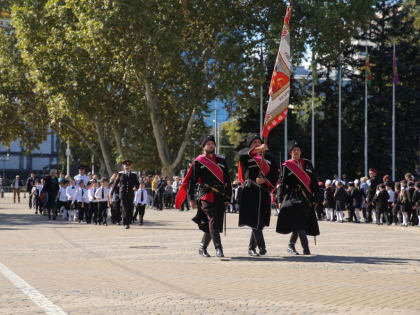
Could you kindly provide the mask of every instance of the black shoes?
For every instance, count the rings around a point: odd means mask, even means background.
[[[311,253],[309,249],[304,249],[303,254],[304,255],[311,255]]]
[[[206,248],[200,246],[199,250],[199,254],[204,257],[210,257],[210,255],[208,253]]]
[[[296,251],[295,246],[294,244],[289,244],[288,249],[287,247],[287,252],[293,255],[298,255],[300,254]]]
[[[223,251],[222,248],[217,248],[216,251],[216,257],[224,257]]]
[[[255,248],[251,248],[248,250],[248,254],[253,257],[256,257],[260,255],[257,253]]]
[[[263,248],[259,250],[259,254],[263,256],[264,255],[268,252],[267,251],[265,248]]]

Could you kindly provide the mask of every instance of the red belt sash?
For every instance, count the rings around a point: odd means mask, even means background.
[[[210,172],[212,174],[223,184],[224,184],[223,170],[214,162],[205,156],[200,154],[194,161],[191,165],[185,177],[182,182],[180,189],[176,197],[176,208],[179,209],[187,197],[188,183],[191,176],[195,160],[206,167]]]
[[[282,165],[284,165],[293,173],[294,173],[308,191],[309,192],[311,192],[310,183],[310,178],[308,174],[303,170],[304,164],[303,160],[298,161],[300,162],[296,162],[293,160],[288,160]],[[299,163],[303,166],[301,167],[296,163]]]

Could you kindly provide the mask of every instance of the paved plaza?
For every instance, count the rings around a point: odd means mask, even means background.
[[[237,227],[238,218],[237,214],[228,214],[227,236],[222,238],[226,257],[222,259],[214,258],[214,248],[209,247],[210,258],[200,257],[197,252],[201,234],[191,220],[194,211],[182,212],[171,210],[157,211],[146,209],[145,226],[134,225],[128,231],[119,226],[99,226],[48,220],[27,209],[25,198],[21,204],[6,203],[9,199],[0,199],[0,314],[140,314],[212,314],[420,314],[420,227],[403,228],[360,224],[320,222],[321,235],[314,246],[314,239],[310,238],[312,256],[289,256],[286,252],[288,236],[276,234],[274,229],[277,217],[272,216],[271,226],[265,230],[268,256],[251,258],[246,253],[251,229]]]

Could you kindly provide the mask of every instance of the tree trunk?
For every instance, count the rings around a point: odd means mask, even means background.
[[[146,93],[146,103],[149,109],[155,139],[160,159],[162,163],[162,174],[165,176],[173,176],[175,168],[178,166],[181,161],[188,143],[195,115],[195,108],[192,112],[188,121],[187,127],[180,147],[174,159],[171,156],[169,149],[169,145],[161,114],[159,101],[153,91],[151,83],[146,80],[144,82]]]
[[[112,176],[113,172],[112,171],[110,154],[105,140],[104,134],[103,127],[101,123],[98,118],[93,119],[96,129],[101,149],[107,172],[109,176]]]
[[[112,131],[114,135],[117,151],[119,155],[119,157],[122,161],[125,160],[125,155],[122,149],[121,139],[121,135],[119,131],[115,126],[114,128],[113,126]]]

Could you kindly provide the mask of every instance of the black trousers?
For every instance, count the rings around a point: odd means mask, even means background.
[[[145,209],[146,205],[137,204],[135,210],[136,208],[135,213],[133,217],[133,222],[137,217],[138,214],[139,216],[139,221],[142,222],[143,222],[143,218],[145,213]]]
[[[91,202],[90,205],[90,214],[91,218],[90,223],[93,220],[94,223],[97,223],[99,218],[98,219],[99,203],[97,202]]]
[[[107,202],[101,201],[102,202],[98,202],[97,220],[96,222],[100,223],[98,224],[106,223],[107,216],[106,218],[107,210]]]
[[[29,191],[29,209],[33,208],[32,207],[32,203],[33,197],[31,193]]]
[[[296,242],[298,237],[300,238],[301,245],[304,250],[309,250],[309,244],[305,230],[301,230],[297,231],[293,231],[290,238],[289,244],[291,245],[295,245]]]
[[[262,229],[252,229],[249,246],[249,249],[253,249],[255,250],[258,245],[259,250],[267,248],[266,247]]]
[[[133,206],[134,195],[131,199],[130,196],[124,197],[123,195],[123,197],[121,200],[122,220],[124,225],[128,225],[132,222],[133,212],[134,204]]]
[[[79,222],[83,221],[85,217],[85,211],[89,204],[83,204],[82,206],[82,202],[77,202],[76,207],[76,208],[78,211],[78,218]]]
[[[111,220],[113,224],[122,222],[121,221],[121,208],[120,201],[113,201],[111,205]]]
[[[90,224],[92,220],[92,204],[94,203],[88,203],[86,204],[85,202],[85,217],[86,223]]]

